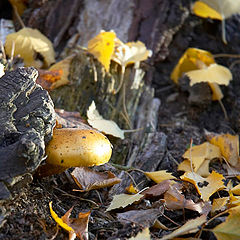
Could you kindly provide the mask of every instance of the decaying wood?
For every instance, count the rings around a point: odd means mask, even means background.
[[[19,68],[14,71],[6,73],[0,80],[0,117],[1,121],[0,126],[0,181],[1,181],[0,188],[0,199],[4,199],[9,198],[10,193],[6,187],[10,187],[12,186],[21,179],[22,175],[33,172],[40,165],[45,153],[45,144],[51,139],[53,126],[55,125],[55,115],[53,103],[47,92],[35,83],[38,72],[33,68]]]

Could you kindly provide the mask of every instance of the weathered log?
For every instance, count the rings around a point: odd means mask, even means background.
[[[19,68],[14,71],[6,73],[0,80],[0,157],[0,199],[8,199],[10,196],[10,188],[22,179],[23,175],[27,175],[36,169],[44,158],[45,150],[45,144],[51,139],[53,126],[55,125],[55,115],[53,103],[48,93],[40,86],[35,82],[38,74],[37,70],[33,68]]]

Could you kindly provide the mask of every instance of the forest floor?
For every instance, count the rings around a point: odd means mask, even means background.
[[[209,51],[214,54],[223,53],[240,54],[240,43],[233,40],[240,36],[240,32],[236,33],[236,28],[240,23],[240,17],[233,17],[226,22],[227,30],[228,45],[223,44],[221,38],[221,25],[213,21],[207,21],[202,24],[193,16],[183,25],[182,30],[178,32],[169,48],[170,54],[164,61],[155,63],[155,72],[152,84],[155,90],[155,97],[159,98],[161,102],[159,113],[157,131],[162,132],[167,135],[167,147],[166,154],[172,156],[172,164],[163,168],[179,176],[176,165],[182,161],[182,156],[192,141],[195,145],[205,141],[204,130],[219,133],[239,134],[240,117],[240,82],[239,65],[235,65],[231,71],[234,77],[229,86],[222,87],[224,97],[222,101],[229,118],[225,119],[222,109],[218,101],[198,102],[193,105],[189,103],[189,92],[178,87],[170,79],[171,72],[178,59],[187,47],[196,47]],[[116,218],[116,212],[110,214],[105,212],[106,208],[110,203],[109,188],[104,188],[83,193],[71,191],[77,186],[70,182],[66,174],[62,174],[40,179],[35,179],[31,184],[18,190],[11,201],[6,204],[7,212],[0,231],[0,239],[8,240],[31,239],[68,239],[68,233],[61,229],[58,229],[49,212],[49,202],[53,201],[54,210],[61,216],[74,205],[73,217],[79,212],[91,209],[91,215],[88,226],[89,239],[126,239],[136,235],[141,228],[137,225],[132,223],[123,223]],[[176,211],[168,211],[165,215],[182,226],[189,217],[199,216],[189,210],[178,210]],[[159,238],[170,232],[165,230],[153,229],[151,233],[154,239]],[[234,59],[228,58],[220,58],[215,60],[226,66],[230,66]],[[215,162],[210,166],[210,170],[216,170],[224,174],[220,162]],[[212,232],[204,232],[201,239],[216,239]],[[211,227],[215,226],[223,220],[217,219]],[[191,37],[186,37],[189,32]],[[190,24],[198,22],[198,25]]]

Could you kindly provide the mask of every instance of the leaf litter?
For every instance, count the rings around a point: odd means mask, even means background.
[[[179,225],[177,229],[159,239],[169,239],[187,234],[199,232],[199,228],[207,223],[208,213],[212,204],[212,214],[221,213],[229,213],[225,220],[211,230],[218,239],[238,239],[240,235],[238,223],[239,219],[240,191],[239,182],[234,182],[234,186],[229,187],[224,183],[228,180],[221,174],[213,170],[209,171],[209,165],[213,159],[223,159],[234,168],[238,169],[239,159],[239,142],[237,135],[223,134],[207,137],[209,142],[193,147],[187,150],[183,156],[185,165],[179,164],[178,170],[186,172],[179,178],[164,170],[143,173],[154,182],[150,189],[139,191],[132,185],[129,194],[122,193],[114,196],[107,209],[106,201],[104,205],[107,212],[111,211],[114,218],[114,212],[117,211],[117,218],[121,221],[133,222],[145,228],[131,239],[150,239],[150,228],[158,221],[159,216],[164,217],[172,224]],[[218,84],[228,85],[233,76],[228,69],[216,63],[211,53],[200,49],[188,49],[179,62],[170,77],[177,83],[179,78],[185,73],[190,79],[190,85],[207,81],[213,92],[212,100],[220,100],[224,97]],[[102,32],[96,38],[89,41],[88,51],[94,55],[103,65],[107,72],[110,71],[110,62],[115,61],[124,68],[128,65],[136,62],[145,60],[152,55],[141,41],[123,44],[116,36],[115,32]],[[8,55],[15,39],[15,55],[20,54],[26,65],[33,65],[37,67],[49,67],[54,61],[54,51],[48,39],[36,30],[25,28],[13,35],[8,35],[5,47]],[[97,189],[108,188],[122,181],[110,172],[96,172],[92,170],[75,168],[72,175],[80,187],[89,194]],[[90,212],[79,213],[77,218],[70,218],[73,207],[68,210],[61,219],[54,211],[50,201],[49,206],[51,215],[57,224],[69,232],[69,239],[74,239],[76,235],[80,238],[88,238],[88,224]],[[47,88],[52,89],[68,83],[69,65],[63,60],[48,69],[46,73],[52,84],[48,84]],[[171,218],[164,216],[164,212],[170,212],[174,210],[183,211],[184,208],[200,214],[182,224],[177,223]],[[183,184],[184,180],[194,186],[200,197],[185,192]],[[90,116],[89,120],[106,120],[97,112],[96,105]],[[219,11],[222,18],[228,17],[237,11],[232,8],[226,13]],[[35,58],[37,52],[43,56],[44,63]],[[25,47],[18,42],[27,42],[29,46],[25,55]],[[221,189],[225,191],[229,196],[221,198]],[[118,137],[123,139],[123,133],[118,129]],[[38,42],[31,40],[36,34]],[[165,230],[170,228],[162,225]],[[216,191],[219,195],[216,199]]]

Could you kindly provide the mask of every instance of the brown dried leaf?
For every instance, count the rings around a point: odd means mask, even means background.
[[[170,187],[170,185],[174,183],[174,182],[169,180],[165,180],[160,183],[149,188],[143,192],[142,193],[145,197],[149,198],[150,197],[158,197],[165,193]]]
[[[89,191],[93,189],[97,189],[107,187],[113,186],[113,185],[118,183],[121,182],[121,179],[117,178],[113,173],[109,171],[105,172],[97,172],[88,168],[80,167],[76,167],[71,174],[74,180],[79,187],[85,191]]]
[[[163,213],[162,212],[160,209],[149,209],[145,210],[133,210],[122,213],[118,213],[117,216],[118,219],[123,222],[129,222],[137,224],[144,228],[147,227],[151,227],[159,216]]]
[[[166,202],[166,207],[173,210],[184,209],[184,208],[199,212],[201,214],[205,214],[211,210],[209,209],[208,208],[207,204],[206,204],[203,202],[195,203],[191,200],[190,199],[186,199],[182,193],[181,192],[181,184],[177,183],[178,184],[170,185],[170,187],[164,195],[164,198]]]

